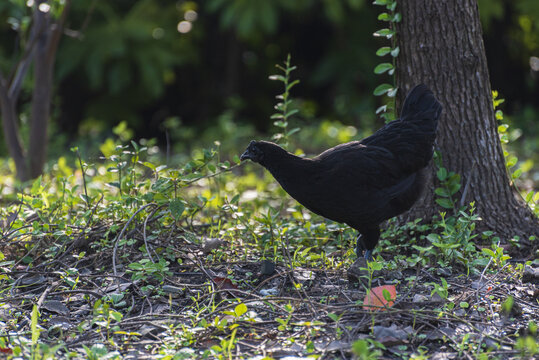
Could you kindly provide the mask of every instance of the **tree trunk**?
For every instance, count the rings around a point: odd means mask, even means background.
[[[461,175],[462,186],[458,196],[462,205],[466,205],[473,201],[481,218],[479,228],[492,230],[504,239],[517,235],[526,240],[531,235],[539,235],[539,221],[514,189],[507,173],[502,149],[498,135],[479,16],[476,0],[448,1],[422,0],[398,1],[403,21],[397,25],[397,44],[400,48],[396,69],[396,83],[400,87],[397,103],[402,103],[405,95],[415,84],[423,83],[430,87],[444,107],[439,123],[436,146],[442,153],[444,167]],[[442,210],[435,202],[434,190],[436,186],[433,182],[425,191],[424,196],[407,215],[407,219],[423,218],[428,220]],[[432,180],[436,181],[434,166],[431,165]]]
[[[15,165],[18,178],[22,181],[25,181],[29,179],[28,170],[26,164],[26,160],[19,131],[18,122],[18,115],[16,111],[14,102],[9,99],[8,92],[8,88],[5,79],[0,75],[0,112],[2,116],[2,122],[4,135],[9,155],[13,158]]]
[[[67,15],[71,4],[71,0],[66,1],[59,19],[53,23],[50,9],[46,7],[42,9],[40,5],[47,2],[46,0],[37,0],[34,5],[33,22],[24,52],[12,71],[13,76],[8,79],[0,72],[0,107],[5,138],[9,153],[15,163],[18,179],[24,181],[37,177],[42,173],[46,158],[46,151],[48,140],[47,133],[52,93],[53,71],[56,53]],[[32,100],[28,152],[25,154],[18,125],[19,115],[16,109],[22,83],[33,60],[34,67],[34,85]]]

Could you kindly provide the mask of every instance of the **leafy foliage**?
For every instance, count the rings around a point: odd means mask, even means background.
[[[140,108],[149,102],[163,95],[165,87],[174,80],[174,67],[193,61],[193,47],[189,40],[179,36],[177,32],[166,26],[176,20],[174,5],[164,9],[154,1],[142,0],[137,2],[125,12],[110,3],[104,2],[96,2],[96,7],[92,10],[94,23],[86,28],[78,37],[65,39],[58,56],[70,61],[59,61],[58,80],[61,81],[69,77],[88,84],[88,90],[102,93],[98,102],[88,116],[98,118],[114,116],[126,116],[125,111],[113,105],[119,101],[124,102],[129,101],[131,107]],[[80,11],[84,11],[85,7],[79,3]],[[104,17],[106,21],[94,19]]]
[[[497,91],[493,91],[493,105],[496,110],[496,118],[499,122],[498,129],[499,138],[504,148],[503,152],[507,171],[510,176],[513,183],[530,171],[534,164],[534,159],[527,159],[526,161],[519,164],[518,159],[515,155],[510,152],[507,146],[516,137],[515,133],[509,130],[509,123],[505,120],[503,112],[498,108],[504,101],[504,99],[499,99]],[[525,201],[538,217],[539,215],[539,192],[533,190],[533,189],[526,192],[520,191]],[[520,133],[517,129],[516,134]]]
[[[392,77],[392,83],[383,83],[377,86],[373,93],[376,97],[386,95],[388,99],[385,104],[381,106],[376,110],[376,114],[380,114],[388,122],[395,119],[395,99],[398,89],[396,85],[395,74],[395,62],[400,50],[396,43],[395,34],[396,36],[396,24],[402,20],[401,14],[396,11],[397,5],[397,0],[375,0],[373,4],[385,7],[386,11],[379,14],[377,19],[388,24],[388,27],[376,31],[373,35],[376,37],[383,37],[390,41],[390,46],[383,46],[376,51],[376,55],[382,57],[390,55],[390,62],[379,63],[374,69],[374,73],[380,75],[386,73]]]
[[[442,164],[442,156],[439,151],[435,151],[433,160],[438,169],[436,173],[437,178],[441,186],[435,189],[435,193],[438,197],[435,200],[438,205],[445,209],[451,210],[455,213],[458,212],[459,206],[455,197],[461,188],[461,179],[460,175],[446,169]]]
[[[291,108],[292,102],[290,95],[290,90],[299,83],[299,80],[290,81],[290,73],[297,68],[291,65],[290,61],[291,58],[290,53],[284,63],[284,67],[277,65],[277,68],[283,72],[283,75],[273,75],[269,77],[270,80],[274,80],[282,82],[284,86],[284,90],[282,94],[277,96],[278,102],[274,108],[278,111],[270,117],[275,120],[273,124],[277,127],[281,129],[282,132],[277,133],[271,138],[282,144],[282,146],[286,149],[289,143],[289,136],[299,131],[301,128],[294,128],[288,131],[288,124],[290,117],[297,113],[300,110]]]

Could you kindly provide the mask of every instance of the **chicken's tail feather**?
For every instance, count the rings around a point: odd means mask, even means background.
[[[411,119],[417,119],[419,114],[423,114],[420,118],[428,119],[437,121],[442,111],[442,105],[437,100],[432,92],[426,85],[420,84],[413,88],[407,96],[403,105],[400,118],[404,121]]]
[[[368,146],[376,146],[390,151],[395,157],[395,163],[404,173],[409,174],[427,166],[432,157],[433,151],[433,145],[435,140],[438,120],[442,110],[442,106],[437,100],[432,92],[424,85],[418,85],[409,93],[404,103],[400,119],[389,123],[374,134],[362,140],[360,144]]]

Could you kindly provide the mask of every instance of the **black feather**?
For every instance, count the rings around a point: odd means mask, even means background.
[[[358,239],[358,252],[365,248],[367,258],[378,242],[379,238],[379,223],[407,211],[419,198],[425,182],[424,170],[432,157],[438,119],[441,113],[442,107],[428,88],[423,85],[417,85],[408,95],[403,106],[400,119],[390,122],[371,136],[364,139],[343,144],[327,150],[312,159],[300,158],[286,151],[274,143],[263,141],[252,141],[242,156],[242,160],[251,159],[265,167],[291,196],[310,210],[329,219],[347,224],[360,232]]]

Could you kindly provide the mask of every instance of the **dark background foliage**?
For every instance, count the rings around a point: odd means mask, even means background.
[[[302,81],[294,90],[301,121],[311,124],[335,120],[361,128],[372,128],[382,121],[375,118],[374,111],[379,102],[371,92],[383,80],[372,72],[379,60],[374,53],[382,41],[371,34],[383,26],[377,19],[378,9],[365,0],[304,0],[294,1],[280,0],[268,2],[235,0],[179,1],[130,0],[106,1],[74,1],[58,55],[56,73],[56,94],[53,105],[52,156],[59,154],[76,139],[98,142],[123,120],[135,133],[135,137],[154,137],[164,144],[167,127],[175,142],[189,143],[198,134],[226,119],[232,124],[251,124],[260,132],[268,131],[272,123],[269,117],[273,111],[274,96],[280,89],[277,83],[267,80],[289,52],[298,69],[293,75]],[[524,151],[529,154],[538,149],[539,73],[530,68],[530,57],[539,55],[539,3],[534,0],[479,0],[492,85],[506,100],[504,110],[525,140]],[[16,32],[29,24],[29,10],[23,1],[11,0],[0,3],[0,67],[8,69],[22,45]],[[20,104],[23,110],[30,95],[30,81]],[[178,32],[181,26],[191,27],[187,33]],[[7,153],[2,145],[0,155]]]

